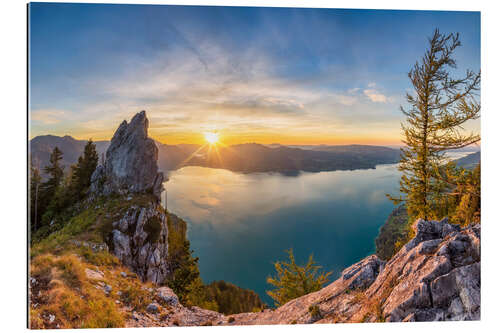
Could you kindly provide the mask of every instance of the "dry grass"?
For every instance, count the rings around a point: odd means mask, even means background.
[[[125,323],[125,315],[116,302],[117,297],[116,293],[107,295],[99,286],[98,281],[88,279],[85,273],[85,268],[96,269],[73,253],[60,256],[45,254],[33,259],[30,266],[31,276],[36,282],[31,283],[30,308],[30,328],[38,329],[43,328],[74,328],[123,327]],[[105,271],[105,277],[106,281],[112,281],[106,277],[120,275],[115,272]],[[117,288],[121,278],[117,278],[113,289]]]

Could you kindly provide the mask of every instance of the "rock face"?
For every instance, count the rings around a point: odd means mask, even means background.
[[[446,219],[441,221],[427,221],[420,219],[412,225],[417,235],[386,263],[373,255],[366,258],[344,270],[340,278],[321,290],[295,299],[272,311],[268,310],[258,313],[245,313],[234,315],[235,320],[230,325],[357,322],[394,321],[480,320],[480,224],[461,229],[457,226],[448,224]]]
[[[162,283],[170,271],[168,259],[168,234],[167,217],[157,203],[151,202],[147,207],[140,207],[135,205],[131,206],[120,219],[113,222],[113,227],[111,241],[112,252],[126,265],[132,269],[142,280],[157,283]]]
[[[159,172],[157,164],[158,154],[158,149],[152,139],[148,137],[148,121],[145,110],[135,115],[129,123],[123,121],[114,134],[109,147],[106,152],[106,158],[103,165],[98,166],[91,179],[91,194],[107,196],[113,193],[128,197],[123,199],[126,208],[112,221],[112,229],[107,241],[111,251],[126,265],[132,269],[142,280],[157,283],[162,283],[169,273],[168,252],[168,227],[166,214],[160,205],[160,195],[163,190],[163,173]],[[135,204],[136,195],[142,195],[141,204]],[[144,193],[148,199],[144,201]]]
[[[149,123],[144,110],[135,115],[129,123],[124,120],[117,129],[106,152],[106,158],[103,165],[98,166],[93,175],[91,181],[91,192],[107,195],[113,193],[125,194],[130,193],[145,193],[149,192],[155,194],[160,200],[160,195],[163,190],[163,173],[159,172],[157,163],[158,155],[158,149],[152,139],[148,137],[148,127]]]

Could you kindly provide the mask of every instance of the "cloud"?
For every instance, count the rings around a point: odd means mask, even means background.
[[[60,123],[67,114],[67,112],[62,110],[36,110],[31,112],[31,120],[40,123],[44,125],[54,125]]]
[[[150,134],[165,142],[182,141],[206,130],[217,130],[253,140],[253,134],[308,137],[312,136],[335,137],[341,134],[352,135],[360,133],[367,124],[377,125],[392,120],[384,108],[367,104],[367,96],[372,102],[387,103],[389,99],[373,88],[363,90],[359,87],[339,89],[335,88],[336,84],[345,84],[342,80],[330,75],[315,79],[309,77],[303,80],[281,74],[275,60],[259,53],[251,47],[243,51],[229,52],[212,44],[199,44],[195,52],[190,48],[171,49],[150,59],[131,58],[120,74],[109,77],[94,76],[81,83],[80,93],[93,97],[72,110],[70,117],[65,117],[66,127],[69,133],[83,137],[91,136],[98,139],[108,139],[122,120],[129,120],[133,113],[146,109],[150,120]],[[37,113],[37,119],[48,124],[55,124],[63,114],[56,110]],[[39,132],[57,128],[39,126]]]
[[[385,103],[389,102],[389,98],[381,93],[374,89],[366,89],[364,90],[363,91],[364,95],[369,98],[372,102]]]

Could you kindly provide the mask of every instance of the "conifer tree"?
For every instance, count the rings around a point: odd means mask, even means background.
[[[49,176],[48,180],[41,184],[41,198],[40,203],[41,212],[42,216],[49,205],[62,181],[64,176],[64,172],[63,168],[60,163],[62,159],[63,154],[57,146],[53,150],[50,156],[49,163],[44,169],[44,172]]]
[[[42,182],[42,179],[38,168],[34,166],[33,161],[30,161],[30,226],[32,231],[36,231],[37,228],[40,221],[40,209],[39,211],[40,203],[40,186]]]
[[[305,266],[300,266],[296,263],[292,248],[287,251],[289,262],[276,262],[274,265],[277,273],[277,277],[268,277],[267,282],[276,288],[266,293],[275,301],[275,305],[278,306],[282,305],[293,299],[321,289],[324,284],[328,282],[328,279],[332,272],[320,273],[321,266],[315,264],[312,254]]]
[[[71,191],[74,197],[74,200],[77,201],[84,197],[89,187],[90,187],[91,177],[97,166],[99,157],[97,152],[96,147],[92,140],[90,139],[85,146],[83,154],[79,157],[76,165],[72,166],[71,184],[70,185]]]
[[[406,123],[402,124],[405,147],[401,149],[401,159],[399,165],[399,169],[402,173],[400,184],[401,197],[397,198],[389,197],[397,204],[405,202],[410,218],[439,218],[437,211],[437,201],[443,193],[443,185],[436,175],[446,160],[443,152],[464,147],[480,141],[480,136],[473,133],[464,134],[462,125],[469,120],[479,118],[480,104],[476,100],[480,86],[480,74],[467,70],[464,77],[459,79],[451,77],[450,70],[456,69],[456,63],[452,56],[453,52],[461,45],[458,34],[442,35],[437,28],[429,42],[429,47],[420,61],[415,64],[408,74],[414,90],[414,95],[408,93],[406,97],[409,107],[400,109],[406,117]]]

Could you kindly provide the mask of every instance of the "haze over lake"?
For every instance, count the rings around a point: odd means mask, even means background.
[[[266,277],[274,272],[273,261],[285,259],[285,249],[293,248],[299,264],[303,264],[310,253],[314,253],[314,257],[326,270],[334,270],[334,278],[340,274],[341,270],[375,251],[374,240],[380,227],[395,206],[386,198],[385,193],[397,193],[399,176],[396,164],[376,166],[376,169],[311,173],[302,173],[294,177],[274,173],[242,174],[220,169],[197,167],[185,167],[169,174],[170,179],[165,185],[167,192],[167,207],[170,212],[177,214],[188,222],[188,237],[195,255],[200,258],[199,263],[202,278],[206,283],[216,280],[224,280],[258,292],[262,299],[272,306],[272,301],[264,292],[271,287],[266,282]]]

